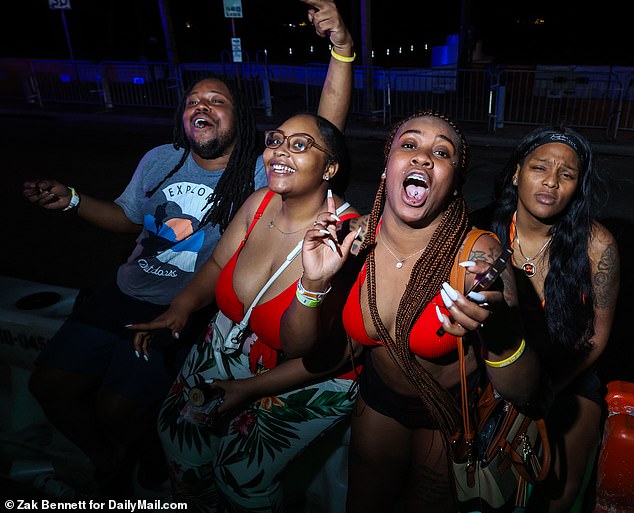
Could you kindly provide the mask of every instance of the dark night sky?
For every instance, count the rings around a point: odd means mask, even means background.
[[[526,2],[503,0],[451,0],[429,3],[418,0],[395,2],[374,0],[372,4],[372,37],[377,65],[423,67],[429,65],[429,52],[423,51],[423,45],[443,44],[446,35],[459,32],[461,5],[470,5],[470,32],[475,40],[481,40],[483,50],[495,63],[513,65],[552,64],[601,65],[634,65],[634,52],[625,51],[626,29],[618,26],[625,17],[621,6],[613,0],[602,1],[601,8],[587,14],[581,6],[569,2],[537,0]],[[164,42],[157,0],[71,0],[72,9],[65,13],[75,58],[82,60],[137,60],[145,56],[152,60],[166,61]],[[257,50],[267,48],[272,62],[301,62],[309,59],[308,46],[316,43],[317,52],[311,59],[325,62],[325,46],[312,34],[312,28],[290,29],[285,24],[305,20],[305,6],[297,0],[283,0],[273,3],[256,0],[243,0],[244,19],[235,20],[236,35],[242,38],[243,49],[254,58]],[[49,59],[66,59],[69,55],[60,12],[49,9],[47,0],[22,0],[4,5],[0,26],[0,56]],[[224,18],[222,0],[170,0],[177,49],[180,60],[185,62],[218,61],[222,51],[230,49],[231,21]],[[338,4],[360,48],[359,0],[338,0]],[[413,43],[415,52],[404,57],[394,57],[398,45],[408,49]],[[296,48],[293,60],[287,54],[289,45]],[[389,61],[385,56],[385,47],[391,47],[392,56]],[[274,12],[272,5],[283,7]],[[150,43],[153,36],[159,44]],[[534,22],[543,18],[544,24]]]

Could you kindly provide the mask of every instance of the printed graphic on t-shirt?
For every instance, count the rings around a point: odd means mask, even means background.
[[[178,276],[178,270],[191,273],[195,270],[197,257],[205,239],[204,230],[196,231],[202,218],[210,206],[207,201],[214,189],[205,185],[188,182],[172,183],[161,191],[167,201],[157,207],[153,215],[147,214],[144,218],[144,226],[150,235],[141,242],[143,249],[137,260],[140,267],[144,272],[160,276],[173,277]]]

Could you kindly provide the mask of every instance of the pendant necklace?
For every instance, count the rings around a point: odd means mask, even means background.
[[[549,245],[553,237],[549,237],[537,253],[532,257],[528,257],[523,253],[519,237],[516,231],[515,243],[516,241],[517,246],[521,255],[525,260],[521,267],[523,271],[528,278],[532,278],[537,272],[537,266],[535,262]]]
[[[394,253],[390,247],[385,241],[382,236],[382,233],[379,229],[379,237],[381,241],[390,254],[394,257],[397,262],[395,266],[397,269],[401,269],[403,266],[405,261],[415,255],[420,254],[424,250],[426,246],[407,256],[402,258],[400,258]]]
[[[306,230],[310,225],[304,227],[304,226],[301,227],[293,231],[289,231],[287,232],[280,229],[274,222],[275,216],[270,220],[268,224],[268,228],[269,230],[273,228],[274,228],[279,232],[284,235],[291,235],[295,234],[299,232],[303,229]]]
[[[273,228],[274,228],[279,232],[284,235],[290,235],[295,234],[299,232],[303,229],[305,230],[311,225],[309,225],[305,227],[300,227],[299,229],[292,231],[287,232],[282,230],[276,225],[275,224],[273,220],[271,220],[268,225],[269,230]]]

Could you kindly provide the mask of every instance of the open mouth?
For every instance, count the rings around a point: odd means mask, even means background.
[[[194,119],[193,124],[194,127],[200,129],[210,126],[211,126],[211,124],[207,119],[199,117]]]
[[[403,183],[403,186],[407,196],[412,202],[421,202],[427,196],[429,189],[428,179],[425,175],[418,173],[412,173],[407,176]]]
[[[276,173],[283,174],[292,174],[296,172],[297,171],[293,168],[285,165],[275,163],[271,167],[272,171]]]

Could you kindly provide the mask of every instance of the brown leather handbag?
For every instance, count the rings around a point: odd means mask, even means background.
[[[539,482],[545,479],[550,467],[550,448],[544,419],[520,410],[500,396],[489,382],[470,395],[468,391],[463,342],[459,337],[458,344],[460,375],[463,430],[453,438],[453,461],[457,498],[463,511],[473,511],[490,512],[506,506],[513,500],[516,507],[524,507],[528,497],[526,484]],[[485,232],[474,229],[467,237],[459,261],[467,260],[475,240]],[[463,288],[465,269],[455,265],[456,272],[452,274],[451,281]]]

